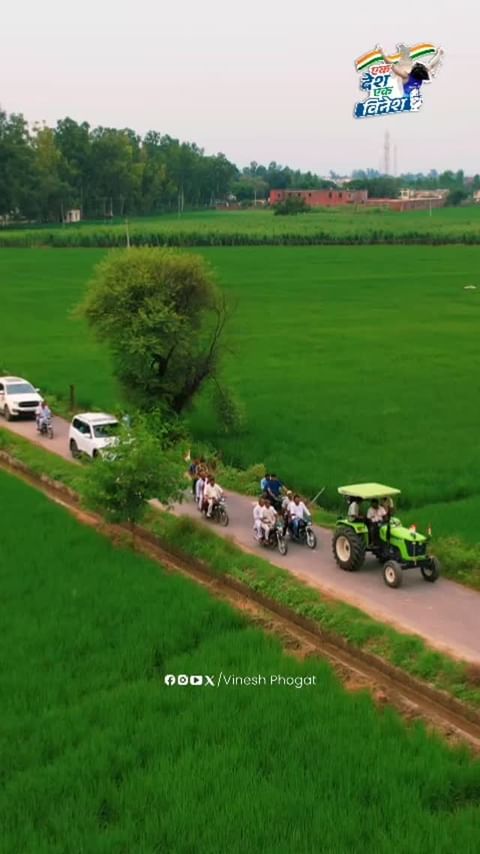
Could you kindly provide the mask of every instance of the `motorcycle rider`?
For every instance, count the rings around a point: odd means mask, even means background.
[[[298,537],[300,525],[302,521],[311,521],[311,516],[306,506],[298,494],[295,494],[292,501],[288,504],[288,512],[292,531],[294,536]]]
[[[47,429],[49,421],[52,419],[52,413],[46,401],[45,400],[41,402],[36,411],[36,421],[37,429],[40,433],[43,428]]]
[[[281,496],[283,485],[282,481],[276,476],[273,472],[270,476],[267,488],[267,493],[268,497],[273,505],[277,511],[281,509]]]
[[[197,472],[197,478],[195,486],[195,498],[197,505],[199,511],[203,510],[202,509],[204,497],[204,491],[207,480],[207,475],[202,469]]]
[[[263,496],[260,496],[255,504],[253,508],[254,532],[257,539],[260,539],[262,535],[262,514],[264,506],[264,500]]]
[[[277,520],[277,513],[275,509],[271,504],[269,499],[267,497],[264,501],[264,505],[262,509],[261,518],[261,529],[263,533],[263,543],[268,543],[271,531],[275,527]]]
[[[282,500],[282,504],[281,511],[283,519],[283,536],[285,537],[290,519],[288,509],[289,505],[293,500],[293,494],[292,490],[287,490]]]
[[[206,513],[207,518],[211,518],[214,505],[218,502],[223,495],[223,490],[220,485],[216,483],[214,477],[210,475],[204,488],[203,508]]]

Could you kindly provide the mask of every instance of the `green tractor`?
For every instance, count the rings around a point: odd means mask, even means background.
[[[356,571],[363,565],[367,551],[372,553],[383,566],[383,575],[385,582],[389,587],[396,588],[402,584],[403,570],[418,567],[426,581],[435,582],[440,575],[440,563],[436,557],[428,553],[428,536],[416,532],[415,527],[407,528],[402,525],[399,519],[392,515],[393,506],[392,497],[400,494],[400,490],[375,483],[368,483],[340,487],[337,492],[347,497],[349,506],[347,514],[337,520],[333,536],[333,554],[338,565],[343,569],[349,571]],[[376,525],[370,523],[361,510],[361,502],[366,500],[387,502],[389,506],[384,521]]]

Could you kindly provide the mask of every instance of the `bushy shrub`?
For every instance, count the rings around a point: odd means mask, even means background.
[[[244,470],[237,469],[231,466],[227,466],[222,463],[218,463],[216,475],[223,488],[233,490],[247,495],[258,496],[260,492],[260,482],[265,474],[265,467],[263,463],[257,463]]]
[[[299,196],[288,195],[285,199],[274,206],[274,215],[295,215],[301,213],[308,213],[312,210],[307,204],[304,198]]]

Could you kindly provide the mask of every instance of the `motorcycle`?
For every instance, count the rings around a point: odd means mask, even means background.
[[[47,418],[49,419],[44,419],[40,421],[37,421],[37,432],[42,436],[46,435],[52,440],[54,436],[53,425],[53,421],[52,417]]]
[[[206,508],[204,505],[203,512],[206,518],[211,518],[215,522],[220,525],[224,527],[228,526],[229,522],[229,518],[226,506],[225,498],[223,496],[213,505],[211,517],[208,517]]]
[[[283,556],[287,554],[288,546],[286,539],[283,534],[283,524],[279,521],[274,527],[270,528],[268,539],[265,539],[263,531],[257,531],[255,528],[253,534],[256,542],[267,548],[278,548],[279,553]]]
[[[302,545],[306,545],[312,550],[316,548],[317,540],[312,524],[311,520],[300,520],[296,534],[292,524],[288,525],[288,532],[291,541]]]

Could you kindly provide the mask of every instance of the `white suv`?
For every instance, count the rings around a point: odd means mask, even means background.
[[[37,408],[42,401],[42,397],[38,394],[38,389],[34,388],[29,382],[22,378],[13,376],[0,377],[0,411],[9,422],[14,417],[23,415],[34,416]]]
[[[118,420],[113,416],[103,413],[86,412],[75,416],[72,421],[69,430],[69,448],[73,457],[79,457],[82,453],[95,458],[107,448],[115,444],[118,440],[116,436],[119,425]]]

